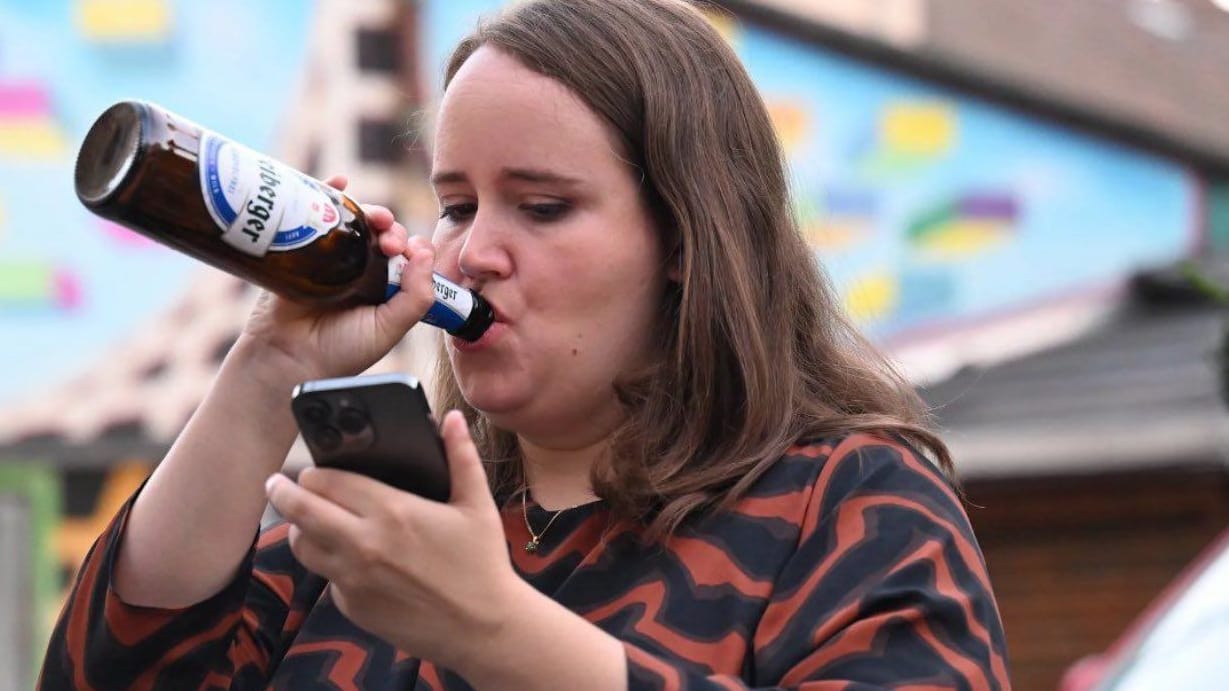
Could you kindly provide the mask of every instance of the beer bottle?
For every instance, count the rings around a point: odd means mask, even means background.
[[[242,146],[151,103],[125,101],[113,105],[99,116],[82,143],[76,162],[75,187],[78,198],[91,212],[294,301],[339,307],[383,302],[397,292],[405,257],[386,258],[360,207],[348,196],[273,159]],[[423,320],[463,339],[476,341],[494,320],[491,306],[479,296],[435,274],[435,302]]]

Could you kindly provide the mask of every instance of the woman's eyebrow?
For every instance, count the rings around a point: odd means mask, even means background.
[[[455,183],[463,183],[468,181],[468,177],[463,172],[457,171],[440,171],[432,174],[430,180],[432,184],[437,186],[442,184]]]
[[[539,183],[544,183],[575,187],[583,184],[583,180],[544,169],[516,168],[504,168],[501,172],[501,177],[505,179]],[[463,171],[440,171],[432,174],[430,180],[433,185],[468,182],[468,177]]]
[[[583,180],[547,170],[541,169],[511,168],[503,168],[502,177],[509,179],[530,182],[555,184],[565,186],[577,186],[583,184]]]

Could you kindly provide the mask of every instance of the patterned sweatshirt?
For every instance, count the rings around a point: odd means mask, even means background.
[[[913,689],[1010,689],[1003,631],[984,562],[960,502],[935,468],[906,445],[880,437],[857,434],[793,447],[763,475],[734,507],[688,523],[670,538],[648,545],[639,525],[613,520],[601,501],[561,513],[533,554],[522,549],[529,539],[519,498],[502,509],[504,530],[516,571],[530,584],[625,643],[628,689],[745,689],[854,690],[907,687]],[[121,689],[436,690],[471,688],[454,672],[409,656],[352,624],[335,607],[325,580],[307,571],[292,555],[284,522],[261,531],[234,581],[206,601],[178,610],[136,607],[123,602],[111,589],[111,574],[131,499],[90,551],[52,636],[39,682],[39,689],[117,690]],[[528,517],[535,527],[545,525],[550,514],[531,502]],[[557,651],[546,650],[526,664],[550,665]]]

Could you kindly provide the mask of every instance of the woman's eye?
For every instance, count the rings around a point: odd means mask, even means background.
[[[470,203],[464,203],[462,204],[446,205],[442,207],[440,218],[449,220],[453,222],[458,222],[466,220],[476,212],[477,205]]]
[[[557,220],[566,214],[570,208],[568,204],[564,203],[537,203],[533,204],[525,204],[520,207],[537,221],[547,222]]]

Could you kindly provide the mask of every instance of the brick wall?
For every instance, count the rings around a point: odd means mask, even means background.
[[[1006,629],[1013,679],[1017,691],[1055,689],[1064,671],[1080,657],[1104,651],[1183,568],[1229,523],[1229,482],[1223,469],[1210,466],[1202,470],[1155,470],[1134,473],[1062,478],[1010,478],[971,482],[965,488],[972,505],[968,510],[985,556]]]

